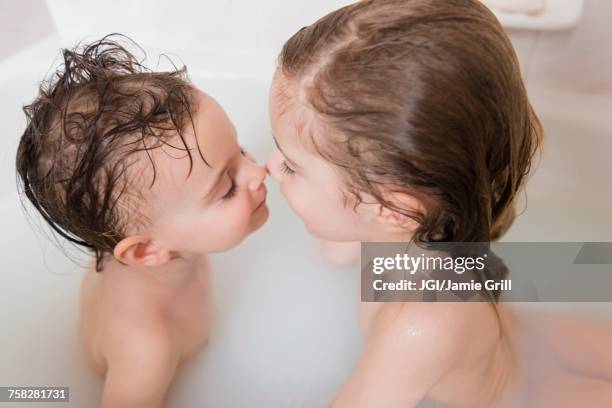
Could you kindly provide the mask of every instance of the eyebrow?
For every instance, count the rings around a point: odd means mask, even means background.
[[[280,146],[274,135],[272,135],[274,142],[276,146],[283,155],[288,162],[293,166],[298,169],[302,168],[301,167],[287,156]]]

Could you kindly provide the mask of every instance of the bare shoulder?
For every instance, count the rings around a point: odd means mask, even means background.
[[[139,317],[143,317],[143,321],[136,321],[126,318],[124,319],[118,318],[113,321],[109,318],[105,325],[106,335],[104,339],[105,343],[103,347],[104,354],[107,359],[111,357],[132,359],[143,358],[163,352],[164,356],[174,351],[175,347],[171,331],[166,321],[152,313],[144,313]]]
[[[465,359],[476,358],[485,350],[497,342],[499,331],[496,315],[492,305],[482,302],[394,302],[383,305],[374,317],[367,338],[381,338],[398,352],[403,353],[398,349],[404,349],[409,345],[411,354],[417,351],[431,358],[436,358],[442,363],[453,364],[458,358]]]
[[[415,407],[443,377],[468,359],[477,359],[476,353],[481,345],[487,342],[495,343],[494,335],[485,332],[488,320],[494,323],[495,315],[491,306],[484,303],[460,303],[390,302],[382,305],[371,318],[366,334],[364,349],[355,368],[332,404],[334,408],[356,408],[376,406],[395,407]]]
[[[107,338],[107,343],[103,346],[107,369],[102,401],[102,407],[124,406],[153,407],[162,406],[168,386],[171,382],[179,362],[179,355],[169,331],[161,321],[159,322],[147,322],[139,326],[129,327],[118,325],[113,327],[114,331]]]

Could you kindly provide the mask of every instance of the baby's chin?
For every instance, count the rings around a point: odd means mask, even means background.
[[[250,227],[249,232],[247,235],[252,233],[256,231],[260,228],[265,224],[269,217],[269,210],[265,201],[264,201],[259,208],[255,210],[251,216],[250,221]]]
[[[236,233],[239,228],[240,232],[233,236],[233,238],[225,242],[223,246],[214,250],[214,252],[222,252],[230,250],[238,246],[253,233],[263,226],[269,217],[269,211],[266,204],[264,203],[261,208],[254,212],[253,213],[244,226],[234,226]],[[205,250],[201,253],[207,253]]]

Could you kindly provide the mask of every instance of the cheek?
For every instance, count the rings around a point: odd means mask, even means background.
[[[313,206],[311,202],[312,197],[316,195],[316,192],[308,189],[304,184],[293,180],[284,180],[281,184],[281,192],[287,201],[292,210],[306,223],[311,216]]]
[[[284,182],[281,189],[293,211],[302,220],[310,234],[320,239],[336,241],[353,241],[360,240],[363,221],[360,216],[353,211],[353,207],[349,204],[345,206],[343,197],[337,188],[321,186],[309,188],[296,180],[295,182]]]
[[[163,236],[168,246],[175,250],[182,250],[194,252],[216,252],[228,249],[238,244],[250,232],[251,206],[248,196],[240,195],[222,204],[217,204],[211,208],[186,207],[180,208],[166,209],[166,215],[158,219],[156,223],[156,229],[161,236]]]
[[[310,230],[318,230],[335,218],[334,214],[341,210],[340,205],[325,191],[318,186],[310,186],[303,181],[295,179],[282,182],[281,190],[291,208],[302,220]]]
[[[222,237],[226,237],[231,240],[237,237],[242,237],[248,230],[250,218],[250,210],[251,206],[245,196],[236,197],[226,204],[225,208],[215,215],[214,223],[217,236]]]
[[[249,223],[250,217],[248,200],[241,197],[236,197],[219,208],[213,209],[201,219],[198,227],[192,224],[191,228],[200,231],[199,235],[194,239],[193,244],[198,250],[208,252],[218,252],[227,250],[239,244],[249,232]]]

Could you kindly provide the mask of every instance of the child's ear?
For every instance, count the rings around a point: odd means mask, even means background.
[[[418,221],[398,211],[388,208],[381,204],[378,204],[377,209],[377,217],[380,222],[387,227],[395,230],[414,231],[419,227]],[[415,197],[407,193],[399,192],[384,193],[385,200],[391,202],[396,206],[412,213],[422,213],[423,209],[422,205]]]
[[[139,235],[133,235],[125,238],[116,245],[113,252],[115,258],[124,264],[132,266],[156,266],[166,264],[171,258],[171,252],[168,250],[159,246],[156,242],[145,236]]]

